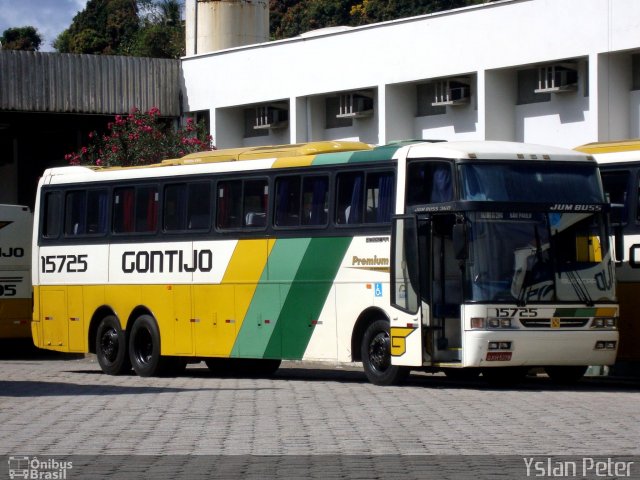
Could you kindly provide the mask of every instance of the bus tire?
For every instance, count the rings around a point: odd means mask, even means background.
[[[168,364],[168,360],[160,355],[160,333],[155,319],[149,315],[141,315],[134,322],[129,335],[129,351],[131,364],[136,374],[142,377],[160,376],[166,373]]]
[[[102,371],[107,374],[112,375],[120,375],[131,371],[131,365],[128,352],[128,345],[126,333],[122,330],[119,320],[113,315],[108,315],[101,320],[96,331],[95,344],[95,349],[98,362]]]
[[[560,384],[575,384],[583,377],[587,370],[588,366],[548,366],[544,368],[547,375],[548,375],[553,383]]]
[[[370,382],[376,385],[385,386],[399,384],[406,378],[409,373],[409,368],[391,365],[389,326],[389,322],[383,319],[379,319],[370,324],[365,331],[361,343],[361,356],[365,374]]]

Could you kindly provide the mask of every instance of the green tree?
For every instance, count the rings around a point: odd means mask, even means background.
[[[285,0],[270,0],[270,31],[272,39],[279,39],[292,37],[310,30],[337,25],[354,26],[367,24],[435,12],[477,4],[486,3],[494,0],[303,0],[299,1]]]
[[[53,43],[54,48],[60,53],[111,54],[120,54],[139,30],[138,6],[136,0],[89,0],[85,8],[75,16],[70,27],[61,33]]]
[[[352,19],[352,23],[357,25],[366,24],[425,14],[457,8],[463,7],[476,4],[486,3],[491,0],[361,0],[352,7],[350,12]]]
[[[177,0],[162,0],[158,2],[146,0],[144,6],[147,13],[142,20],[141,25],[127,52],[129,55],[162,58],[179,58],[185,54],[185,27],[181,17],[181,2]]]
[[[42,39],[36,28],[29,26],[23,26],[25,27],[7,28],[0,37],[0,42],[2,45],[2,49],[11,50],[38,51],[42,43]]]

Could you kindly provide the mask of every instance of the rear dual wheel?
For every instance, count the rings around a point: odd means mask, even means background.
[[[96,331],[95,344],[95,349],[98,362],[103,372],[110,375],[118,375],[126,373],[131,370],[131,365],[128,353],[128,343],[126,333],[121,327],[118,319],[114,315],[110,315],[103,318],[100,322]]]

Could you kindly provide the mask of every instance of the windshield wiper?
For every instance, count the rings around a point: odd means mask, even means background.
[[[582,279],[576,270],[570,270],[565,272],[568,278],[568,279],[577,295],[580,300],[590,307],[594,305],[593,300],[589,294],[588,290]]]

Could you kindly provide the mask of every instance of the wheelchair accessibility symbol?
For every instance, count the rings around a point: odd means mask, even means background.
[[[374,286],[375,297],[381,297],[383,296],[383,292],[382,283],[375,283]]]

